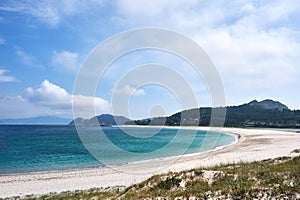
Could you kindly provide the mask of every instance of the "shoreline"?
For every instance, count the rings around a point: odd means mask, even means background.
[[[234,144],[226,145],[220,149],[215,149],[208,152],[202,152],[182,155],[175,158],[164,158],[152,160],[141,161],[115,166],[78,169],[58,171],[38,172],[34,172],[19,174],[0,175],[0,198],[16,196],[23,196],[32,194],[37,195],[46,194],[52,192],[60,192],[74,190],[83,190],[95,187],[102,188],[117,186],[129,186],[136,183],[142,182],[153,175],[158,174],[167,173],[171,171],[182,171],[202,167],[208,167],[220,164],[233,163],[242,161],[249,162],[285,156],[294,156],[291,152],[295,149],[300,148],[300,133],[278,130],[229,128],[217,128],[219,131],[228,134],[234,134],[236,138],[240,137]],[[180,127],[180,128],[205,130],[206,129],[215,130],[216,128],[206,127]],[[177,127],[164,127],[167,128],[179,128]]]
[[[209,153],[212,152],[221,150],[234,144],[238,141],[241,136],[240,134],[236,133],[234,133],[222,132],[219,127],[203,127],[197,126],[199,127],[193,126],[180,127],[174,126],[150,126],[152,127],[140,125],[139,126],[129,125],[126,125],[118,127],[132,127],[137,128],[135,127],[146,128],[158,128],[179,129],[185,129],[210,131],[221,132],[230,135],[236,139],[232,142],[228,144],[222,146],[218,146],[213,149],[209,150],[192,153],[190,153],[179,155],[163,157],[154,158],[150,159],[117,164],[106,166],[95,166],[78,168],[74,168],[66,169],[37,171],[19,172],[6,173],[0,174],[0,182],[1,180],[1,176],[21,176],[26,175],[43,174],[54,173],[69,172],[73,172],[85,170],[95,170],[103,168],[113,168],[124,165],[129,165],[133,164],[146,163],[158,161],[163,160],[169,160],[176,159],[183,157],[187,157],[196,156]]]

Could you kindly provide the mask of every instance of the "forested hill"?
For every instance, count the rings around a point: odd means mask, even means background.
[[[71,126],[75,126],[75,124],[78,126],[89,126],[108,125],[124,125],[126,121],[127,122],[131,120],[127,118],[122,116],[115,116],[108,114],[101,114],[103,115],[96,116],[90,119],[76,118],[76,119],[71,121],[68,125]]]
[[[285,128],[289,127],[298,128],[300,127],[300,110],[291,110],[285,105],[277,101],[270,100],[266,100],[259,102],[255,100],[245,104],[237,106],[230,106],[226,107],[226,115],[225,122],[224,126],[229,127],[264,127]],[[207,107],[203,108],[200,108],[182,111],[167,117],[159,117],[151,119],[140,120],[130,121],[125,124],[149,125],[147,124],[156,125],[168,125],[172,126],[185,125],[195,125],[195,121],[199,126],[208,126],[210,123],[212,110],[217,111],[225,108],[214,108]],[[183,119],[180,118],[184,115]]]

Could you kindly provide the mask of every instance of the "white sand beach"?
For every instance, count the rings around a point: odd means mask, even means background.
[[[211,166],[224,163],[231,163],[243,161],[246,162],[256,161],[284,156],[291,156],[296,155],[290,152],[300,148],[300,133],[295,131],[291,131],[264,129],[251,129],[229,128],[223,128],[221,131],[240,135],[240,139],[235,143],[222,149],[215,151],[170,158],[158,159],[134,163],[112,167],[74,170],[66,171],[43,172],[22,174],[6,175],[0,175],[0,197],[22,196],[32,194],[38,195],[53,192],[63,192],[61,191],[88,189],[94,187],[127,186],[140,182],[150,177],[155,174],[165,173],[171,171],[180,171],[200,167]],[[206,129],[201,127],[194,127],[198,129]]]

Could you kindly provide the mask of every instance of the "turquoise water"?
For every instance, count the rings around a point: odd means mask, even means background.
[[[187,130],[181,130],[180,133],[184,137],[177,138],[179,130],[167,128],[160,129],[156,128],[130,127],[123,128],[113,127],[108,127],[80,128],[80,137],[75,127],[67,126],[15,125],[2,125],[0,128],[0,174],[43,171],[97,167],[108,165],[116,165],[136,161],[194,153],[210,150],[229,144],[235,141],[234,137],[228,134],[212,132]],[[103,138],[99,137],[99,132],[100,129],[104,132]],[[86,149],[92,150],[92,154]],[[84,145],[81,139],[85,141]],[[88,138],[86,141],[84,137]]]

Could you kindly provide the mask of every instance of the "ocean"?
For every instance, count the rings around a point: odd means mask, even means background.
[[[76,169],[82,168],[101,167],[108,165],[118,165],[133,162],[181,155],[195,153],[212,150],[231,144],[237,139],[234,136],[223,133],[186,129],[163,128],[151,127],[99,127],[79,128],[80,135],[75,127],[71,126],[37,125],[0,125],[0,174],[33,172]],[[99,132],[103,133],[102,136]]]

